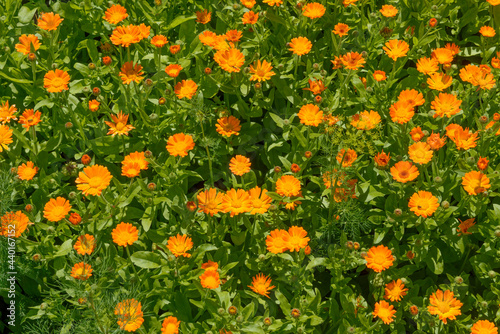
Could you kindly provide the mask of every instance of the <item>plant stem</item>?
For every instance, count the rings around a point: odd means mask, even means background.
[[[137,272],[137,271],[134,264],[132,263],[131,256],[129,249],[128,245],[127,247],[126,245],[125,247],[128,257],[129,260],[134,272],[136,276],[140,283],[141,281],[141,279]]]
[[[210,182],[212,187],[214,187],[214,182],[213,171],[212,162],[208,146],[208,143],[206,142],[206,138],[203,125],[203,122],[200,122],[201,127],[203,136],[205,143],[205,147],[207,154],[209,166],[210,176]]]

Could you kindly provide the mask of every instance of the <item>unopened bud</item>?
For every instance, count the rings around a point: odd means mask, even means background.
[[[496,277],[497,273],[495,271],[491,270],[488,272],[488,276],[492,279]]]
[[[33,208],[31,204],[27,204],[25,207],[25,211],[30,212],[34,209]]]
[[[166,99],[164,97],[160,97],[158,100],[158,104],[160,105],[164,105],[166,103]]]
[[[460,276],[456,276],[454,280],[456,284],[462,284],[464,281],[462,277]]]
[[[32,256],[32,260],[37,262],[41,259],[41,255],[37,253]]]
[[[402,214],[402,210],[398,208],[394,210],[394,214],[397,216],[401,216]]]
[[[443,201],[441,204],[441,205],[444,209],[448,209],[450,205],[451,204],[447,201]]]
[[[228,313],[231,315],[236,315],[238,313],[238,309],[234,306],[230,306],[228,310]]]
[[[68,123],[65,123],[65,128],[67,129],[71,129],[73,126],[74,125],[70,122],[66,122]]]
[[[94,63],[90,63],[89,62],[88,67],[90,70],[95,70],[96,69],[96,65]]]
[[[293,308],[291,311],[291,316],[294,318],[299,318],[301,313],[300,314],[300,310],[296,308]]]

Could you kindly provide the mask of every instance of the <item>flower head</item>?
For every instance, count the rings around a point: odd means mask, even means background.
[[[311,19],[319,18],[323,16],[326,12],[326,8],[321,4],[316,2],[311,2],[313,3],[309,3],[302,8],[302,14],[307,17]]]
[[[208,12],[207,9],[202,10],[204,11],[196,11],[196,18],[197,16],[196,22],[203,24],[206,24],[210,22],[211,20],[211,12]]]
[[[431,57],[436,60],[439,64],[448,64],[452,62],[453,61],[453,57],[454,55],[452,51],[446,48],[438,48],[434,50],[433,50],[431,54]]]
[[[430,74],[428,79],[427,80],[427,85],[428,83],[430,89],[441,91],[451,86],[452,84],[452,77],[442,73],[432,73],[434,74]]]
[[[408,205],[411,211],[413,211],[417,216],[421,216],[425,218],[429,217],[436,211],[439,206],[438,199],[434,196],[433,196],[431,192],[421,190],[411,196]]]
[[[92,271],[93,271],[90,265],[83,262],[81,262],[74,265],[71,272],[71,276],[76,279],[82,280],[86,280],[90,278],[92,275]]]
[[[123,84],[130,84],[131,82],[140,83],[144,78],[142,70],[143,68],[141,65],[137,64],[133,65],[133,61],[129,61],[129,62],[124,63],[120,70],[119,75],[122,80]]]
[[[128,299],[118,303],[115,308],[114,313],[118,318],[117,322],[120,328],[121,329],[130,332],[134,332],[141,327],[142,323],[144,322],[143,313],[141,310],[141,303],[134,299]]]
[[[433,150],[437,150],[444,146],[446,142],[446,139],[442,137],[437,133],[433,133],[427,138],[427,142]]]
[[[257,80],[258,82],[265,81],[269,80],[276,73],[272,71],[273,68],[270,63],[265,60],[262,61],[258,60],[249,66],[251,75],[250,80],[251,81],[255,81]]]
[[[36,175],[38,171],[38,167],[34,166],[34,163],[30,161],[26,162],[28,163],[24,163],[20,166],[18,168],[17,174],[21,180],[31,180]]]
[[[390,171],[393,178],[395,180],[399,182],[405,183],[411,181],[412,181],[418,177],[419,173],[418,168],[408,161],[400,161],[393,166]]]
[[[221,210],[226,213],[230,213],[231,218],[232,217],[239,214],[251,211],[252,207],[252,201],[248,193],[242,189],[230,189],[225,194],[222,199]]]
[[[261,189],[260,187],[256,186],[248,191],[252,204],[252,208],[250,212],[250,214],[254,215],[258,213],[262,213],[260,214],[266,213],[269,208],[271,204],[270,204],[272,200],[266,193],[267,193],[267,189]]]
[[[195,144],[192,137],[183,133],[179,133],[173,135],[169,137],[166,147],[169,153],[173,156],[179,156],[183,157],[187,156],[188,152],[194,148]]]
[[[245,7],[250,9],[251,8],[256,4],[256,1],[254,0],[240,0],[243,6],[245,6]]]
[[[487,169],[489,163],[489,159],[488,161],[487,157],[480,157],[478,160],[477,165],[478,169],[483,170]]]
[[[38,124],[41,120],[41,112],[39,111],[34,112],[34,110],[32,109],[28,109],[23,112],[19,119],[19,123],[23,125],[22,126],[28,130],[29,130],[29,128]]]
[[[381,9],[380,10],[381,14],[385,17],[393,17],[397,15],[398,11],[394,6],[390,5],[383,5]]]
[[[41,44],[38,39],[38,37],[32,34],[28,35],[24,34],[20,36],[19,40],[19,44],[16,44],[15,47],[17,51],[22,53],[25,55],[37,50],[40,48]],[[33,46],[33,51],[32,49]]]
[[[459,218],[460,223],[457,229],[458,235],[457,233],[458,236],[462,235],[473,234],[467,230],[472,227],[477,223],[474,222],[475,218],[471,218],[464,221],[461,221]]]
[[[186,235],[182,235],[178,234],[175,237],[173,236],[170,237],[167,243],[167,247],[172,253],[175,257],[183,256],[184,257],[191,257],[191,254],[187,253],[187,251],[191,250],[193,247],[193,243],[191,238]]]
[[[69,203],[69,201],[62,197],[58,197],[55,199],[50,199],[46,204],[44,208],[44,218],[45,218],[52,222],[57,222],[65,218],[70,211],[72,206]]]
[[[174,78],[178,76],[180,72],[183,68],[180,65],[176,64],[169,64],[165,69],[165,73],[169,76]]]
[[[420,106],[424,104],[425,103],[425,99],[423,98],[423,94],[414,89],[406,89],[401,92],[398,97],[398,101],[406,103],[408,105],[413,108],[414,107]]]
[[[175,85],[174,89],[175,95],[176,93],[177,98],[181,99],[185,97],[189,99],[193,99],[192,98],[196,92],[198,87],[196,83],[192,80],[188,79],[190,80],[183,80]]]
[[[373,73],[373,77],[377,82],[383,81],[387,79],[386,75],[387,74],[383,71],[378,70]]]
[[[163,35],[155,35],[151,40],[151,44],[156,47],[158,48],[162,48],[164,46],[168,43],[168,39]]]
[[[373,129],[381,122],[381,118],[378,112],[371,110],[369,111],[365,111],[361,112],[358,114],[354,115],[350,123],[351,125],[360,130],[369,130]]]
[[[414,108],[409,104],[405,101],[399,101],[393,104],[392,104],[389,110],[389,113],[393,122],[397,123],[402,124],[409,122],[411,120],[415,113]]]
[[[263,0],[263,3],[265,3],[269,5],[270,6],[275,6],[279,7],[283,2],[283,0]]]
[[[367,267],[374,270],[374,271],[379,273],[384,270],[390,268],[393,264],[394,258],[389,248],[383,245],[374,246],[369,249],[367,254],[364,258],[367,262]]]
[[[90,255],[93,251],[95,248],[95,240],[93,236],[88,234],[83,235],[79,236],[76,242],[73,247],[77,252],[78,254],[83,255]]]
[[[484,37],[494,37],[496,34],[495,29],[491,27],[487,26],[482,26],[479,31],[480,34]]]
[[[104,20],[111,24],[116,24],[122,21],[128,17],[127,13],[126,8],[118,4],[116,4],[107,9],[104,16],[103,17]]]
[[[277,254],[285,252],[289,247],[288,243],[289,235],[287,231],[285,230],[277,229],[270,232],[270,235],[267,236],[266,241],[267,250],[272,253]]]
[[[252,278],[252,285],[249,285],[250,289],[259,294],[265,296],[269,298],[269,291],[276,287],[271,285],[272,280],[269,277],[264,275],[261,273]]]
[[[332,32],[340,37],[342,37],[348,35],[348,30],[349,32],[350,28],[347,24],[341,23],[339,23],[334,26],[334,30],[332,30]]]
[[[170,53],[174,55],[178,53],[181,49],[181,46],[176,44],[172,45],[171,45],[169,49]]]
[[[356,151],[352,149],[348,149],[347,152],[345,149],[341,149],[337,155],[336,160],[340,163],[342,163],[342,167],[350,167],[355,160],[357,159],[357,155]]]
[[[406,295],[408,290],[403,283],[401,279],[396,280],[398,281],[393,281],[385,285],[385,293],[384,298],[389,300],[392,302],[397,301],[401,301],[402,297]]]
[[[394,315],[396,312],[393,305],[391,305],[387,302],[383,300],[382,300],[376,303],[375,304],[374,310],[372,314],[374,318],[379,317],[385,324],[389,324],[394,321]]]
[[[363,64],[367,62],[365,60],[360,53],[356,52],[349,52],[341,57],[340,56],[340,60],[346,69],[355,70],[359,69],[360,67],[364,67]]]
[[[409,147],[409,156],[412,161],[419,164],[425,164],[429,162],[432,158],[433,156],[433,151],[432,151],[430,146],[425,142],[420,142],[420,141],[413,144]]]
[[[313,126],[317,127],[322,122],[323,118],[323,111],[319,110],[319,106],[312,104],[307,104],[303,106],[302,106],[298,114],[301,123],[305,125]]]
[[[258,13],[254,13],[253,11],[245,12],[242,18],[242,23],[245,24],[256,24],[258,20]]]
[[[481,172],[477,171],[472,171],[465,174],[462,178],[462,184],[466,192],[470,195],[477,195],[483,192],[491,187],[489,178]]]
[[[82,191],[84,195],[99,196],[103,190],[109,186],[112,176],[107,168],[103,166],[97,165],[92,165],[94,166],[85,167],[82,172],[80,172],[78,177],[75,182],[77,183],[77,189]]]
[[[282,196],[292,197],[294,196],[298,196],[300,192],[301,188],[300,181],[292,175],[282,175],[281,178],[276,181],[276,192]]]
[[[234,175],[242,176],[243,175],[247,173],[251,170],[251,166],[250,159],[244,156],[240,155],[237,155],[231,159],[229,164],[229,168]]]
[[[377,154],[374,158],[375,164],[379,167],[384,167],[388,165],[390,158],[390,153],[388,154],[386,154],[383,150]]]
[[[235,48],[231,48],[227,50],[218,50],[214,56],[214,59],[219,65],[224,70],[229,73],[236,72],[240,72],[240,67],[244,64],[245,60],[243,53],[239,50]]]
[[[283,235],[285,242],[287,245],[288,250],[298,252],[303,248],[307,246],[310,239],[307,235],[307,231],[305,231],[302,227],[296,226],[291,226],[288,231],[288,234]]]
[[[0,107],[0,123],[3,124],[8,123],[12,120],[17,120],[17,119],[14,114],[18,111],[17,110],[16,106],[14,105],[9,106],[9,101],[5,101],[2,106],[1,104]]]
[[[418,71],[421,73],[428,75],[436,73],[439,69],[439,65],[438,61],[434,58],[421,57],[417,62],[416,66]]]
[[[433,292],[429,298],[429,303],[428,310],[430,314],[434,315],[438,315],[440,320],[441,320],[446,324],[448,319],[455,320],[457,315],[461,315],[461,311],[460,309],[463,304],[459,300],[454,297],[454,293],[449,290],[443,291],[439,289],[434,293]]]
[[[44,88],[46,88],[48,92],[61,92],[64,90],[69,90],[68,85],[70,78],[69,74],[65,71],[59,69],[55,69],[50,71],[45,74],[44,79]]]
[[[21,211],[13,212],[7,212],[1,217],[0,234],[6,237],[16,238],[20,237],[23,232],[27,229],[28,225],[32,224],[27,216]]]
[[[119,135],[128,135],[128,132],[135,128],[131,124],[127,124],[129,115],[124,115],[122,111],[121,111],[116,115],[111,114],[110,116],[112,120],[112,122],[106,121],[105,122],[110,128],[107,134],[112,136]]]
[[[39,16],[38,23],[38,27],[44,30],[49,31],[56,30],[60,24],[64,19],[63,19],[58,15],[60,14],[55,14],[51,12],[48,13],[43,13],[40,18]]]
[[[293,52],[295,54],[299,56],[304,55],[309,53],[312,47],[312,43],[305,37],[299,37],[295,38],[292,38],[291,43],[290,41],[290,46],[289,50]]]
[[[405,41],[396,39],[394,40],[390,40],[386,42],[384,47],[383,48],[383,49],[389,57],[395,61],[399,58],[404,57],[405,57],[407,53],[409,50],[409,45]]]
[[[495,325],[495,324],[487,320],[480,320],[475,323],[474,324],[471,329],[471,334],[498,334],[498,329]]]
[[[309,79],[308,84],[309,84],[309,88],[303,88],[303,90],[307,90],[312,92],[315,95],[320,95],[324,90],[325,92],[326,88],[324,85],[323,81],[318,79],[319,80],[313,80]]]
[[[117,225],[115,229],[111,233],[114,244],[115,243],[119,246],[124,246],[131,245],[138,240],[138,229],[134,226],[132,224],[128,223],[121,222],[121,223]]]
[[[456,96],[452,94],[444,93],[439,93],[439,95],[435,97],[434,101],[431,102],[431,108],[435,111],[434,118],[441,117],[451,117],[459,112],[462,100],[458,100]]]
[[[231,137],[233,135],[239,135],[239,131],[241,130],[240,122],[236,117],[232,116],[218,118],[216,126],[216,131],[223,136],[227,137]]]
[[[222,199],[224,195],[223,193],[219,192],[214,188],[210,188],[210,189],[202,191],[197,195],[198,204],[199,212],[203,212],[212,216],[222,210],[220,207],[222,203]]]
[[[127,25],[129,26],[119,26],[114,29],[110,38],[111,42],[115,45],[119,45],[123,47],[128,47],[133,44],[140,42],[143,37],[141,31],[139,27],[132,24]]]
[[[218,288],[219,287],[221,282],[220,281],[219,273],[215,270],[205,270],[205,272],[200,276],[199,277],[203,288],[214,289]]]
[[[178,334],[179,332],[179,328],[180,322],[177,318],[173,316],[168,316],[170,317],[165,318],[162,323],[161,334]]]
[[[234,29],[226,32],[225,36],[227,40],[227,41],[236,43],[237,41],[238,43],[243,35],[241,31]]]
[[[2,152],[5,148],[5,150],[9,149],[7,145],[13,143],[12,136],[13,131],[6,125],[0,125],[0,152]]]
[[[415,127],[410,131],[410,135],[413,141],[418,142],[424,138],[425,136],[424,132],[422,131],[420,125],[419,127]]]
[[[93,112],[95,112],[99,109],[100,103],[100,102],[94,99],[93,100],[89,100],[89,110]]]

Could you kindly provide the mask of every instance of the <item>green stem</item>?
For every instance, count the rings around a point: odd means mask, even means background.
[[[208,162],[209,162],[210,180],[211,186],[214,187],[214,182],[213,171],[212,162],[208,146],[205,135],[203,124],[203,122],[200,122],[202,131],[202,134],[204,139],[206,152],[207,152]]]
[[[97,313],[94,302],[92,292],[90,292],[89,295],[89,300],[91,308],[93,311],[94,315],[97,325],[101,331],[102,333],[106,333],[106,332],[99,320],[100,319]]]
[[[140,283],[141,281],[141,280],[140,276],[139,276],[134,264],[132,263],[131,256],[129,249],[128,245],[127,247],[126,245],[125,247],[128,257],[129,260],[134,272],[136,276]]]

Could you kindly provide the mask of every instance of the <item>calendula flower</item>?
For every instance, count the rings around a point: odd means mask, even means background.
[[[431,54],[431,57],[436,60],[439,64],[448,64],[452,62],[453,61],[453,57],[454,55],[452,51],[446,48],[438,48],[434,50],[433,50]]]
[[[462,183],[464,190],[468,192],[469,195],[477,195],[485,191],[491,187],[489,178],[481,172],[477,171],[472,171],[465,174],[462,178]]]
[[[342,68],[342,62],[340,58],[336,56],[335,55],[335,59],[331,61],[333,65],[332,69],[338,69]]]
[[[378,70],[373,73],[373,77],[377,82],[383,81],[387,79],[386,75],[387,74],[383,71]]]
[[[332,30],[332,32],[340,37],[342,37],[348,35],[348,30],[349,32],[350,28],[347,24],[341,23],[339,23],[334,26],[334,30]]]
[[[169,64],[165,69],[165,73],[169,76],[174,78],[178,76],[180,72],[183,68],[180,65],[176,64]]]
[[[28,225],[32,224],[27,216],[21,211],[14,212],[13,211],[7,212],[1,217],[0,234],[6,237],[16,238],[20,237],[23,232],[27,229]]]
[[[245,60],[243,53],[239,50],[235,48],[231,48],[228,50],[218,50],[214,56],[214,59],[219,65],[224,70],[229,73],[236,72],[240,72],[240,67],[244,64]]]
[[[309,88],[303,88],[303,90],[307,90],[312,92],[315,95],[320,95],[326,88],[324,85],[323,81],[318,79],[319,80],[312,80],[310,79],[308,80]]]
[[[471,218],[464,221],[462,221],[459,219],[458,219],[460,222],[458,229],[457,227],[458,236],[470,234],[473,234],[467,230],[475,225],[474,219],[475,221],[475,218]]]
[[[151,44],[156,47],[158,48],[162,48],[164,46],[168,43],[168,39],[163,35],[155,35],[151,40]]]
[[[434,118],[441,117],[451,117],[459,112],[462,100],[458,100],[456,96],[452,94],[444,93],[439,93],[439,96],[434,97],[436,98],[431,103],[431,108],[435,111]]]
[[[406,295],[408,290],[403,283],[401,279],[396,280],[398,281],[393,281],[385,285],[385,293],[384,298],[389,300],[392,302],[397,301],[401,301],[402,297]]]
[[[457,149],[461,150],[462,149],[467,150],[471,148],[476,147],[477,144],[476,144],[478,137],[477,131],[476,133],[472,133],[468,128],[464,129],[460,127],[457,128],[457,129],[448,135],[451,140],[456,144],[457,148]]]
[[[250,80],[251,81],[256,81],[256,80],[260,82],[269,80],[276,73],[272,71],[273,68],[270,63],[265,60],[262,61],[258,60],[249,66],[251,75]]]
[[[213,32],[208,30],[204,30],[198,37],[199,39],[202,44],[207,46],[214,47],[216,43],[217,38],[217,34],[216,34]]]
[[[458,54],[459,54],[460,50],[460,48],[456,45],[453,43],[447,43],[445,46],[445,48],[450,50],[450,52],[451,50],[454,56]]]
[[[142,323],[144,322],[143,313],[141,310],[141,303],[134,299],[127,299],[117,304],[115,308],[114,313],[118,317],[117,323],[121,329],[130,332],[134,332],[141,327]]]
[[[38,27],[44,30],[49,31],[56,30],[60,24],[64,19],[63,19],[58,15],[60,14],[55,14],[51,12],[47,13],[43,13],[38,19]]]
[[[148,38],[150,34],[151,27],[149,26],[147,26],[143,23],[142,23],[137,27],[139,28],[140,36],[140,40]]]
[[[136,151],[127,155],[122,162],[122,164],[129,164],[136,163],[141,170],[147,170],[149,162],[146,160],[144,152],[140,152]]]
[[[263,3],[265,3],[269,5],[270,6],[278,6],[278,7],[284,2],[281,0],[263,0]]]
[[[15,45],[16,50],[26,55],[39,49],[41,45],[41,44],[38,39],[38,37],[32,34],[28,35],[25,34],[21,35],[19,39],[19,43]]]
[[[383,49],[389,57],[395,61],[399,58],[404,57],[405,57],[407,53],[409,50],[409,45],[405,41],[394,39],[396,40],[390,40],[386,42],[384,47],[383,48]]]
[[[298,114],[301,123],[305,125],[318,127],[317,126],[322,123],[323,117],[323,111],[319,110],[319,106],[312,104],[307,104],[303,106],[302,106]]]
[[[289,43],[290,45],[289,51],[291,51],[295,54],[299,56],[304,55],[309,53],[312,47],[312,43],[305,37],[299,37],[295,38],[292,38],[291,42]]]
[[[82,191],[84,195],[88,195],[97,196],[101,195],[102,190],[106,189],[109,185],[112,178],[112,176],[106,167],[98,165],[92,165],[94,166],[85,167],[82,172],[80,172],[78,177],[75,182],[77,183],[77,189]]]
[[[392,121],[396,123],[403,124],[409,122],[412,118],[414,114],[414,108],[410,106],[407,102],[403,101],[399,101],[391,105],[389,114],[390,114]]]
[[[454,297],[454,293],[449,290],[443,291],[439,289],[434,293],[433,292],[429,298],[429,303],[428,310],[430,314],[434,315],[438,315],[440,320],[441,320],[446,324],[448,319],[455,320],[457,315],[461,315],[461,311],[460,309],[463,304],[459,300]]]
[[[239,42],[243,34],[242,35],[242,31],[241,31],[234,29],[226,32],[225,36],[227,40],[227,41],[237,43],[235,42]]]
[[[250,197],[251,203],[252,208],[251,209],[250,214],[254,215],[258,213],[262,214],[266,213],[269,208],[271,204],[272,199],[266,194],[268,190],[264,189],[259,188],[261,187],[256,186],[248,191]]]
[[[124,246],[131,245],[138,240],[138,229],[134,226],[132,224],[128,223],[121,222],[121,223],[117,225],[115,229],[111,233],[114,244],[115,243],[119,246]]]
[[[176,257],[182,256],[187,258],[191,257],[191,254],[187,253],[187,252],[193,248],[193,243],[191,238],[186,235],[182,235],[178,234],[175,237],[173,236],[170,237],[167,243],[167,247],[170,251]]]
[[[282,175],[281,178],[276,181],[276,191],[279,195],[289,197],[298,196],[300,192],[301,188],[300,181],[292,175]]]
[[[214,262],[210,260],[206,261],[208,262],[202,264],[201,268],[205,270],[210,270],[217,271],[219,266],[217,262]]]
[[[390,153],[388,154],[386,154],[383,150],[377,154],[374,158],[374,160],[375,164],[379,167],[383,167],[387,166],[390,160]]]
[[[231,218],[232,217],[239,214],[251,211],[252,207],[252,201],[248,193],[242,189],[231,189],[226,192],[227,193],[223,196],[221,206],[221,211],[226,213],[230,213]]]
[[[422,131],[420,127],[415,127],[410,131],[410,135],[413,141],[418,142],[425,136],[424,132]]]
[[[359,113],[353,116],[351,121],[350,124],[356,128],[360,130],[369,130],[373,129],[381,122],[381,118],[378,112],[372,110],[368,111],[364,111]]]
[[[127,163],[123,163],[122,161],[122,171],[121,175],[125,176],[130,178],[138,176],[140,173],[141,169],[139,164],[135,162]]]
[[[55,199],[50,199],[46,204],[44,208],[44,218],[45,218],[52,222],[57,222],[65,218],[71,209],[72,206],[69,203],[69,201],[62,197],[58,197]]]
[[[45,74],[44,79],[44,88],[46,88],[48,92],[61,92],[64,90],[69,90],[68,85],[70,78],[69,74],[65,71],[59,69],[55,69],[50,71]]]
[[[126,8],[118,4],[116,4],[107,9],[104,16],[103,17],[104,20],[111,24],[116,24],[122,21],[128,17],[127,13]]]
[[[270,235],[267,236],[266,241],[267,250],[273,254],[277,254],[285,252],[289,248],[288,241],[289,237],[288,232],[289,231],[278,229],[271,231]]]
[[[416,142],[409,147],[409,156],[412,161],[419,164],[424,164],[429,163],[433,156],[433,152],[428,144],[424,142]]]
[[[3,124],[8,123],[12,120],[17,120],[17,117],[14,115],[17,110],[16,106],[14,105],[9,106],[9,101],[7,100],[1,105],[0,106],[0,123]]]
[[[240,0],[243,6],[245,6],[247,8],[251,9],[256,3],[256,1],[254,0]]]
[[[40,123],[41,119],[41,112],[37,111],[35,113],[33,109],[28,109],[23,112],[19,119],[19,123],[23,125],[22,126],[28,130],[29,130],[30,127],[34,126],[39,123]]]
[[[401,161],[397,163],[391,168],[391,174],[394,180],[404,183],[411,181],[412,181],[418,177],[419,173],[418,168],[408,161]]]
[[[179,328],[180,322],[177,318],[173,316],[168,316],[170,317],[165,318],[162,323],[161,334],[178,334],[179,332]]]
[[[236,117],[232,116],[227,116],[229,117],[222,117],[217,120],[216,129],[217,132],[223,136],[230,137],[233,135],[239,135],[239,131],[241,130],[240,122]]]
[[[251,166],[250,159],[244,156],[240,155],[237,155],[231,159],[229,164],[229,168],[234,175],[242,176],[243,175],[247,173],[251,170]]]
[[[360,53],[356,52],[349,52],[345,55],[343,55],[340,59],[343,65],[346,69],[355,70],[359,69],[360,67],[364,67],[363,64],[367,62],[365,60]]]
[[[310,239],[307,235],[307,231],[306,231],[301,227],[295,226],[291,226],[288,231],[288,234],[283,234],[286,243],[288,248],[291,252],[295,251],[298,252],[307,246]]]
[[[82,220],[81,216],[77,213],[73,212],[74,213],[70,213],[70,215],[68,219],[70,223],[74,225],[78,225],[81,221]]]
[[[394,6],[390,5],[383,5],[381,9],[380,10],[381,14],[385,17],[393,17],[397,15],[398,11]]]
[[[1,152],[8,149],[8,147],[7,145],[12,143],[13,142],[12,138],[12,134],[13,132],[8,126],[4,125],[0,125],[0,152]]]
[[[425,99],[423,98],[423,94],[414,89],[406,89],[401,92],[398,97],[398,101],[403,102],[407,104],[411,107],[421,106],[425,103]]]
[[[224,195],[223,193],[219,192],[214,188],[210,188],[210,189],[202,191],[197,195],[198,204],[199,212],[203,212],[212,216],[217,213],[221,211],[220,207],[222,203],[222,199]]]
[[[89,110],[93,112],[95,112],[99,109],[100,103],[100,102],[94,99],[93,100],[89,100]]]
[[[417,216],[421,216],[425,218],[429,217],[436,211],[439,206],[438,199],[434,196],[433,196],[431,192],[425,191],[419,191],[415,193],[410,197],[409,204],[410,211],[413,211]]]
[[[336,159],[339,163],[342,163],[342,167],[350,167],[355,160],[357,159],[357,154],[355,150],[349,149],[346,151],[345,149],[341,149],[338,153]]]
[[[498,329],[495,325],[495,324],[487,320],[478,320],[471,328],[471,334],[498,334]]]
[[[189,99],[192,99],[196,92],[198,87],[196,83],[192,80],[188,79],[190,80],[183,80],[175,85],[174,89],[175,95],[176,93],[177,98],[181,99],[185,97]]]
[[[17,172],[18,175],[21,180],[31,180],[35,176],[38,171],[38,167],[34,166],[34,163],[30,161],[26,162],[28,163],[23,163],[22,165],[18,167]]]
[[[480,89],[489,89],[493,88],[496,82],[490,68],[486,65],[481,65],[480,67],[470,64],[460,70],[460,78],[464,81],[468,82],[475,86],[479,86]]]
[[[396,311],[392,305],[383,300],[379,302],[375,303],[375,305],[373,313],[372,313],[374,318],[379,317],[385,324],[389,324],[394,321],[394,315]]]
[[[496,34],[495,29],[491,27],[487,26],[482,26],[479,31],[480,34],[484,37],[494,37]]]
[[[379,273],[384,270],[390,268],[393,264],[394,258],[389,248],[383,245],[374,246],[369,249],[366,256],[364,258],[367,262],[367,267],[374,270],[374,271]]]
[[[323,16],[326,12],[326,8],[321,4],[319,3],[313,2],[305,5],[302,9],[302,14],[307,17],[311,19],[319,18]]]
[[[477,163],[477,165],[478,169],[483,170],[487,169],[489,162],[489,160],[485,157],[480,157]]]
[[[195,144],[192,137],[183,133],[179,133],[173,135],[169,137],[166,147],[169,153],[173,156],[179,156],[183,157],[187,156],[188,152],[194,148]]]
[[[430,89],[432,89],[440,91],[444,90],[452,85],[452,77],[442,73],[433,73],[435,74],[430,74],[428,79],[427,80],[427,85],[428,83]]]
[[[174,55],[178,53],[181,49],[181,46],[176,44],[172,45],[171,45],[169,49],[170,53]]]
[[[90,255],[93,251],[95,248],[95,240],[93,236],[88,234],[83,235],[79,236],[76,242],[73,247],[77,252],[78,254],[83,255]]]
[[[272,280],[269,277],[264,275],[261,273],[252,278],[252,285],[249,285],[250,289],[259,294],[265,296],[269,298],[269,291],[276,287],[271,285]]]
[[[446,139],[441,137],[440,136],[438,133],[434,134],[433,132],[427,139],[427,142],[433,150],[437,150],[444,146],[446,142]]]
[[[124,63],[120,70],[119,75],[122,80],[123,84],[130,84],[131,82],[140,83],[144,78],[142,70],[143,68],[141,65],[137,64],[133,65],[133,61],[129,61],[129,62]]]
[[[245,24],[256,24],[258,20],[258,13],[254,13],[253,11],[245,12],[242,18],[242,23]]]
[[[127,25],[129,26],[119,26],[114,29],[110,38],[111,42],[115,45],[119,45],[123,47],[128,47],[133,44],[140,42],[142,38],[142,33],[139,27],[132,24]]]
[[[92,275],[92,271],[93,271],[90,265],[83,262],[81,262],[74,265],[71,272],[71,276],[76,279],[82,280],[86,280],[90,278]]]
[[[112,122],[106,121],[105,122],[110,128],[107,134],[112,136],[119,135],[128,135],[128,132],[135,128],[131,124],[127,124],[129,115],[124,115],[122,111],[121,111],[116,115],[111,114],[110,116],[112,120]]]
[[[219,287],[221,282],[220,281],[219,273],[215,270],[205,270],[205,272],[200,276],[199,277],[203,288],[214,289],[218,288]]]
[[[417,62],[416,66],[418,71],[421,73],[428,75],[436,73],[439,69],[439,64],[437,60],[433,58],[421,57]]]
[[[196,11],[196,18],[197,16],[196,22],[203,24],[206,24],[210,22],[211,20],[211,12],[208,12],[207,9],[202,10],[204,11]]]

